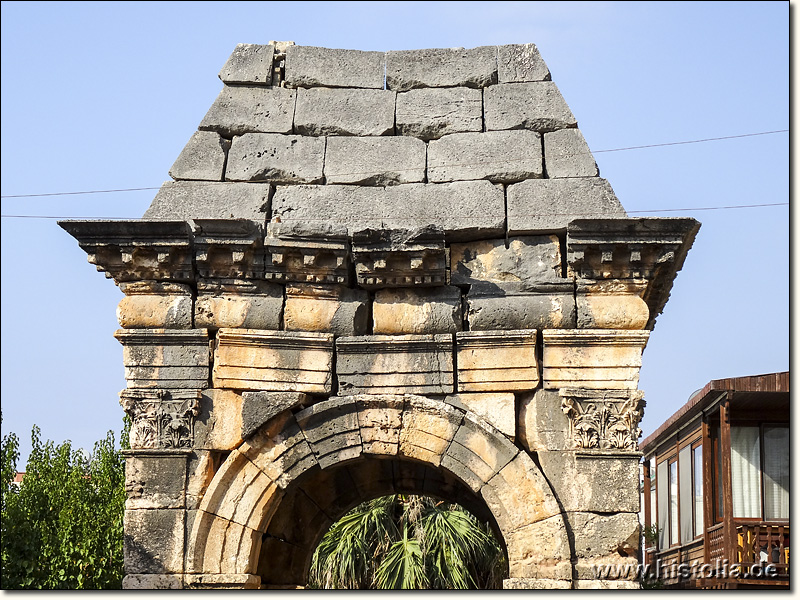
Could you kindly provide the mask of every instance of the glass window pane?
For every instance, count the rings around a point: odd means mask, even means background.
[[[765,516],[766,520],[789,519],[789,427],[768,427],[764,426],[764,486]]]
[[[694,531],[692,515],[693,506],[692,478],[691,473],[692,467],[690,446],[687,446],[680,450],[678,455],[679,495],[680,533],[680,542],[685,543],[690,542],[694,536]]]
[[[669,464],[669,515],[670,537],[670,545],[678,543],[678,483],[677,462],[673,462]]]
[[[667,473],[667,462],[663,461],[658,464],[657,474],[658,490],[658,517],[657,521],[659,529],[658,543],[659,549],[664,549],[668,547],[669,543],[667,538],[669,527],[669,491]]]
[[[650,521],[647,525],[654,526],[657,522],[656,486],[656,482],[657,476],[655,459],[650,459]]]
[[[733,506],[733,517],[738,518],[760,518],[762,513],[761,508],[760,457],[759,427],[731,427],[731,462]]]
[[[695,510],[694,517],[694,535],[697,536],[703,535],[704,531],[703,492],[703,482],[702,445],[693,449],[693,493]]]

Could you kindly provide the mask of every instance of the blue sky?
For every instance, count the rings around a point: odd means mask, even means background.
[[[217,74],[236,44],[288,40],[305,45],[372,50],[393,50],[535,42],[596,157],[602,176],[608,179],[626,209],[638,216],[692,216],[704,223],[645,351],[640,384],[648,404],[642,426],[646,436],[711,379],[780,371],[789,369],[789,206],[666,213],[649,211],[789,202],[789,134],[781,133],[720,141],[613,152],[600,150],[782,130],[789,128],[789,2],[299,2],[2,2],[2,30],[2,196],[158,186],[222,87]],[[2,433],[17,432],[25,459],[31,425],[39,424],[43,437],[88,448],[109,429],[120,431],[122,414],[117,395],[125,386],[115,311],[122,294],[86,261],[86,255],[53,219],[3,217],[2,222]],[[2,214],[75,218],[139,218],[156,193],[149,191],[2,200]]]

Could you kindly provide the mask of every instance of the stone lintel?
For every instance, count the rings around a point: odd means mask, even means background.
[[[465,392],[525,391],[535,389],[539,382],[538,362],[536,356],[536,347],[537,333],[536,329],[522,330],[457,332],[456,338],[457,391]]]
[[[193,224],[193,232],[196,266],[198,275],[203,278],[229,278],[259,279],[263,277],[264,257],[261,226],[259,222],[243,219],[194,219]]]

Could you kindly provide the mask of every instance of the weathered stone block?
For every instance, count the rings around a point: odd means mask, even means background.
[[[640,590],[642,586],[639,581],[618,580],[606,580],[591,579],[587,580],[575,580],[573,585],[574,589],[579,590],[583,589],[588,590]]]
[[[293,45],[286,48],[285,78],[286,86],[291,88],[302,87],[326,87],[361,88],[384,89],[384,52],[379,52],[325,48],[309,46]]]
[[[523,527],[506,535],[506,544],[508,551],[509,577],[517,577],[570,580],[572,576],[570,560],[570,550],[567,535],[561,514]]]
[[[460,393],[446,397],[446,401],[469,411],[482,418],[514,442],[516,432],[515,399],[514,393]]]
[[[404,405],[403,397],[394,395],[376,396],[358,396],[354,398],[358,407],[358,421],[360,429],[364,454],[396,455],[398,451],[400,433],[402,424]]]
[[[581,217],[596,218],[625,218],[626,214],[607,180],[596,177],[574,178],[528,180],[509,186],[507,190],[508,223],[509,235],[522,235],[566,230],[568,224],[573,220]]]
[[[169,174],[174,180],[189,180],[222,181],[226,155],[231,142],[222,138],[218,133],[210,131],[197,131],[192,136],[170,169]]]
[[[498,83],[509,83],[543,81],[549,81],[551,77],[549,70],[534,43],[523,44],[503,45],[497,47],[498,73]]]
[[[609,513],[624,512],[638,513],[640,507],[639,490],[639,469],[640,453],[616,453],[565,451],[540,451],[536,454],[543,471],[565,511]]]
[[[294,119],[294,129],[297,134],[312,136],[334,135],[367,136],[391,135],[394,131],[395,111],[395,92],[381,89],[370,89],[302,88],[297,90],[297,104]]]
[[[246,293],[258,293],[258,281],[264,278],[263,221],[254,221],[247,219],[204,219],[195,217],[191,219],[196,270],[198,277],[197,285],[198,291],[221,290],[232,288],[237,292]]]
[[[649,331],[601,330],[554,330],[543,330],[542,378],[544,387],[548,389],[571,387],[595,389],[636,389],[638,385],[641,356],[649,337]]]
[[[515,282],[530,283],[555,281],[562,276],[560,243],[557,235],[532,236],[509,238],[507,248],[504,240],[484,240],[462,244],[453,244],[450,249],[451,267],[451,280],[454,285],[472,284],[483,281],[495,283]]]
[[[349,394],[367,393],[376,394],[386,393],[409,394],[444,394],[453,392],[453,343],[451,335],[442,334],[426,335],[401,335],[393,336],[381,335],[357,337],[342,337],[336,340],[337,360],[336,367],[340,390]]]
[[[193,301],[191,288],[187,285],[167,282],[143,281],[145,282],[120,282],[120,288],[126,295],[120,302],[117,308],[117,319],[121,326],[126,329],[139,328],[191,329],[192,325]]]
[[[282,412],[308,403],[310,400],[307,394],[296,392],[270,392],[261,391],[257,392],[242,392],[241,423],[241,438],[246,439],[252,435],[264,424],[274,417]]]
[[[203,392],[201,400],[201,411],[194,426],[195,434],[195,448],[228,451],[240,445],[242,441],[242,396],[230,390],[218,389],[211,389]]]
[[[219,77],[225,84],[272,85],[272,71],[275,45],[238,44],[219,73]]]
[[[358,285],[367,289],[445,286],[448,281],[448,249],[446,248],[444,231],[440,227],[428,226],[417,228],[389,229],[367,229],[354,232],[352,238],[352,253]]]
[[[183,589],[183,574],[131,574],[124,577],[122,583],[122,589],[135,589],[139,590],[148,589]]]
[[[192,519],[202,500],[215,474],[219,468],[225,455],[223,452],[208,450],[195,450],[188,456],[186,485],[187,531],[191,531]]]
[[[324,394],[331,392],[333,341],[333,334],[224,328],[219,330],[212,377],[215,387],[248,390],[287,391]]]
[[[403,422],[399,440],[399,454],[438,466],[445,452],[462,422],[464,413],[452,406],[425,398],[409,397],[406,401],[406,406],[403,416]]]
[[[622,512],[611,514],[599,514],[587,512],[567,512],[566,516],[569,522],[573,540],[575,557],[579,559],[602,559],[596,562],[612,562],[622,556],[636,557],[638,553],[640,534],[640,526],[638,513]]]
[[[542,145],[540,133],[524,130],[496,131],[480,133],[455,133],[430,142],[428,148],[428,181],[433,183],[463,180],[487,179],[493,182],[504,183],[511,183],[530,178],[539,178],[543,177]]]
[[[527,83],[513,83],[491,86],[484,91],[484,113],[486,130],[529,129],[543,133],[560,129],[577,127],[576,120],[556,85],[551,80]]]
[[[482,128],[482,95],[481,90],[459,87],[458,88],[428,89],[411,90],[397,95],[396,110],[396,123],[397,133],[426,140],[437,139],[448,134],[467,132],[480,132]]]
[[[125,453],[125,483],[126,497],[125,510],[168,508],[183,508],[185,504],[185,492],[187,461],[186,452],[177,451],[141,451]]]
[[[325,219],[322,223],[347,224],[349,234],[368,228],[408,229],[425,227],[435,223],[442,228],[448,241],[462,241],[484,237],[500,236],[504,230],[505,214],[503,191],[487,181],[476,181],[441,184],[413,184],[390,186],[385,188],[329,185],[323,186],[288,186],[277,189],[272,201],[273,217],[280,217],[284,224]]]
[[[184,577],[184,587],[191,590],[200,589],[215,589],[219,590],[236,589],[260,589],[261,577],[257,575],[233,573],[211,574],[186,574]]]
[[[539,380],[538,362],[536,356],[536,345],[537,333],[535,329],[526,330],[457,332],[456,338],[457,390],[463,392],[525,391],[537,388]]]
[[[645,328],[650,318],[649,306],[642,298],[648,283],[643,280],[604,280],[598,281],[578,280],[576,290],[577,326],[582,329],[620,329],[639,330]]]
[[[209,289],[199,291],[195,306],[195,326],[216,329],[220,327],[276,330],[280,328],[283,303],[283,286],[266,282],[254,282],[247,290],[226,292],[219,289]]]
[[[426,157],[426,146],[422,140],[404,136],[359,137],[345,136],[332,136],[327,138],[327,145],[325,151],[325,179],[327,184],[347,184],[380,186],[421,182],[425,181]]]
[[[416,289],[409,288],[383,289],[376,292],[372,307],[373,321],[373,334],[415,334],[454,333],[462,330],[461,293],[457,287],[443,287]]]
[[[325,140],[321,138],[313,138],[304,136],[263,133],[248,133],[234,138],[229,152],[225,175],[225,180],[250,182],[267,181],[277,184],[323,183],[323,164],[325,153]]]
[[[331,285],[298,285],[287,285],[284,312],[285,329],[289,331],[307,331],[332,333],[336,335],[364,335],[368,328],[368,309],[369,297],[366,291]]]
[[[575,326],[575,312],[574,285],[571,280],[562,280],[558,283],[523,284],[511,283],[485,283],[473,284],[466,296],[467,306],[467,317],[471,331],[522,329],[535,329],[540,330],[553,327],[569,328]]]
[[[269,209],[270,184],[237,183],[185,182],[165,182],[144,214],[143,219],[160,220],[182,220],[199,218],[218,219],[246,219],[263,222]]]
[[[271,88],[248,86],[224,86],[217,98],[198,126],[199,130],[217,132],[226,138],[247,133],[292,133],[297,91],[278,87]]]
[[[181,388],[198,389],[208,387],[209,362],[208,341],[208,332],[204,329],[182,330],[154,329],[133,329],[131,330],[117,330],[114,335],[123,346],[123,363],[129,388]]]
[[[183,573],[183,556],[185,511],[181,509],[153,509],[151,510],[126,510],[124,516],[124,559],[126,574],[144,574]]]
[[[386,83],[388,89],[403,91],[415,88],[436,87],[460,87],[481,88],[497,82],[496,48],[491,45],[469,49],[459,48],[448,48],[393,51],[386,52]]]
[[[562,399],[557,391],[539,389],[534,391],[526,393],[520,397],[519,410],[519,440],[525,448],[533,452],[544,450],[567,450],[572,448],[572,444],[567,419],[562,410]]]
[[[595,177],[599,175],[598,167],[580,129],[562,129],[544,134],[544,158],[548,178],[579,177]]]
[[[572,589],[572,581],[566,580],[546,579],[519,577],[509,578],[503,580],[503,589],[547,590],[548,589]]]

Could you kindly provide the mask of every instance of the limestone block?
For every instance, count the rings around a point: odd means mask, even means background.
[[[219,78],[227,85],[235,84],[256,85],[272,85],[272,71],[275,45],[238,44],[219,73]]]
[[[241,421],[241,438],[246,439],[252,435],[264,424],[277,415],[284,411],[310,403],[310,399],[307,394],[296,392],[271,392],[260,391],[256,392],[242,392]]]
[[[183,574],[131,574],[124,577],[122,583],[122,589],[135,589],[139,590],[148,589],[183,589]]]
[[[183,573],[185,514],[184,509],[152,509],[150,510],[126,510],[124,514],[124,565],[127,574],[137,574],[141,573],[152,574]]]
[[[624,556],[636,558],[638,554],[640,535],[639,515],[635,513],[623,512],[612,514],[600,514],[585,512],[569,512],[565,514],[569,521],[574,547],[575,557],[579,559],[591,559],[595,562],[603,563],[612,562]]]
[[[154,329],[145,329],[117,330],[114,335],[123,346],[123,362],[125,369],[125,375],[129,388],[181,388],[198,389],[208,387],[209,364],[208,333],[206,329],[175,330]]]
[[[399,438],[402,424],[404,405],[403,396],[386,395],[384,396],[356,396],[355,400],[358,407],[358,418],[364,454],[393,455],[398,454]]]
[[[188,574],[184,575],[184,587],[191,590],[200,589],[217,589],[221,590],[232,589],[260,589],[261,577],[257,575],[247,574],[231,573],[211,574],[205,573],[203,574]]]
[[[358,406],[352,397],[337,397],[312,405],[298,413],[295,417],[322,469],[350,459],[356,458],[361,455],[362,447],[358,417]]]
[[[283,287],[269,282],[253,282],[252,293],[230,293],[213,289],[199,291],[195,306],[195,326],[216,329],[223,327],[230,328],[264,329],[275,330],[280,328],[283,303]]]
[[[519,440],[526,449],[533,452],[545,450],[567,450],[572,448],[572,444],[567,419],[562,410],[562,399],[557,391],[539,389],[520,396],[519,411]]]
[[[270,185],[261,183],[223,183],[178,181],[164,183],[143,216],[144,219],[159,220],[182,220],[203,218],[214,219],[249,219],[263,223],[269,210]]]
[[[600,174],[596,163],[582,133],[577,129],[562,129],[544,134],[544,158],[548,178],[579,177],[595,177]]]
[[[390,51],[386,53],[386,83],[388,89],[403,91],[415,88],[436,87],[458,87],[481,88],[497,82],[496,48],[492,46],[485,46],[470,49],[458,48],[444,48],[398,51]]]
[[[197,131],[192,136],[170,169],[169,174],[173,179],[178,180],[222,181],[226,155],[231,142],[222,138],[218,133],[210,131]]]
[[[220,466],[225,455],[224,453],[217,451],[195,449],[188,457],[186,487],[187,531],[191,531],[190,516],[194,514],[199,507],[207,489]]]
[[[551,77],[549,70],[534,43],[522,44],[502,45],[497,47],[498,73],[498,83],[509,83],[543,81],[549,81]]]
[[[142,328],[191,329],[192,325],[193,301],[191,288],[187,285],[167,282],[151,282],[120,282],[120,288],[126,294],[117,307],[117,319],[121,326],[127,329]]]
[[[223,328],[218,331],[212,379],[215,387],[247,390],[288,391],[323,394],[330,393],[332,376],[333,335],[324,333],[292,332],[246,329],[233,329]]]
[[[497,131],[479,133],[455,133],[430,142],[428,148],[428,181],[433,183],[463,180],[487,179],[496,183],[512,183],[531,178],[541,178],[543,174],[542,149],[541,137],[539,133],[527,130]]]
[[[382,186],[425,181],[426,157],[426,147],[423,140],[402,136],[361,137],[343,136],[332,136],[327,138],[327,145],[325,151],[325,180],[327,184],[346,184]]]
[[[572,178],[528,180],[509,186],[507,190],[508,223],[509,235],[525,235],[565,230],[571,221],[578,218],[625,218],[626,214],[609,183],[604,179],[596,177]]]
[[[457,287],[443,287],[415,289],[411,288],[399,288],[381,289],[376,292],[372,308],[373,318],[373,334],[429,334],[454,333],[462,330],[461,301],[461,293]]]
[[[517,577],[572,580],[572,570],[570,562],[570,549],[564,524],[561,514],[529,525],[505,535],[508,557],[509,577]]]
[[[602,557],[597,557],[588,559],[578,558],[573,566],[573,577],[576,583],[581,580],[588,585],[588,589],[594,589],[589,582],[617,582],[626,584],[633,583],[639,583],[637,575],[641,568],[637,556],[622,555],[616,552]],[[600,589],[615,589],[614,587]],[[629,589],[625,586],[620,589]]]
[[[463,392],[525,391],[537,388],[539,380],[538,362],[536,356],[536,345],[537,333],[535,329],[527,330],[481,331],[457,332],[456,338],[457,390]]]
[[[650,318],[649,306],[642,298],[648,283],[643,280],[604,280],[600,281],[578,280],[576,288],[577,325],[581,329],[609,329],[640,330],[645,328]]]
[[[451,282],[456,285],[471,284],[483,281],[498,283],[514,282],[531,283],[556,280],[562,276],[560,241],[556,235],[517,237],[508,239],[508,248],[504,240],[484,240],[462,244],[453,244],[450,249],[451,265]]]
[[[286,86],[290,88],[305,87],[333,87],[384,89],[384,53],[380,52],[325,48],[309,46],[293,45],[286,48],[285,77]]]
[[[559,589],[572,589],[572,582],[568,580],[545,579],[518,577],[514,578],[508,578],[503,580],[503,589],[526,589],[536,590]]]
[[[311,136],[336,135],[369,136],[392,135],[394,128],[395,92],[379,89],[299,88],[297,92],[297,104],[294,119],[294,133]]]
[[[575,580],[573,585],[574,589],[581,590],[640,590],[642,586],[639,581],[618,580],[606,580],[591,579],[587,580]]]
[[[310,285],[297,284],[286,286],[286,298],[284,310],[285,329],[289,331],[307,331],[332,333],[336,335],[364,335],[368,328],[368,309],[369,297],[367,292],[336,285]]]
[[[384,187],[339,186],[335,185],[315,186],[299,185],[278,188],[272,200],[273,218],[278,217],[286,224],[304,221],[324,219],[321,224],[346,225],[350,234],[366,228],[381,229],[420,228],[435,224],[443,228],[447,241],[463,241],[479,238],[501,236],[504,230],[505,212],[503,191],[487,181],[476,181],[441,184],[410,184]]]
[[[565,511],[584,512],[631,512],[638,513],[640,505],[639,492],[639,469],[640,453],[614,453],[567,451],[539,451],[537,455],[542,471],[546,476]]]
[[[339,337],[336,342],[337,359],[336,367],[340,390],[349,394],[367,393],[374,394],[388,393],[407,394],[445,394],[453,392],[453,336],[446,334],[429,334],[425,335],[379,335],[355,337]]]
[[[198,129],[205,131],[214,131],[226,138],[250,132],[257,133],[292,133],[297,91],[279,87],[272,88],[249,86],[225,86],[222,90],[200,123]]]
[[[515,400],[514,393],[459,393],[445,398],[447,402],[463,408],[482,418],[514,442],[516,431]]]
[[[593,389],[636,389],[638,385],[641,356],[649,337],[649,331],[603,330],[554,330],[543,330],[542,378],[544,387],[548,389],[571,387],[579,387]]]
[[[429,140],[436,139],[449,134],[465,132],[480,132],[482,128],[482,95],[481,90],[459,87],[437,89],[433,88],[412,90],[397,94],[396,111],[396,126],[398,134]]]
[[[125,454],[125,470],[126,510],[169,508],[183,508],[185,504],[185,493],[187,458],[184,452],[156,451],[140,451]]]
[[[325,139],[302,136],[262,133],[247,133],[241,136],[234,137],[229,153],[225,176],[226,181],[242,181],[247,182],[268,181],[275,184],[323,183],[323,164],[325,152]]]
[[[512,283],[487,283],[473,284],[466,296],[467,308],[467,317],[471,331],[522,329],[536,329],[540,330],[553,327],[568,328],[575,326],[575,313],[574,285],[571,280],[562,280],[558,283],[538,284],[533,285]]]
[[[399,440],[399,455],[425,462],[438,466],[446,450],[451,442],[463,419],[463,412],[449,405],[424,398],[412,397],[406,399],[406,406],[403,416],[403,422]]]
[[[218,389],[210,389],[203,392],[201,400],[201,411],[194,426],[195,434],[195,448],[217,450],[231,450],[242,443],[242,396],[230,390]]]
[[[484,112],[486,131],[516,129],[529,129],[543,133],[560,129],[577,127],[577,122],[557,87],[551,80],[526,83],[513,83],[491,86],[484,91]]]

